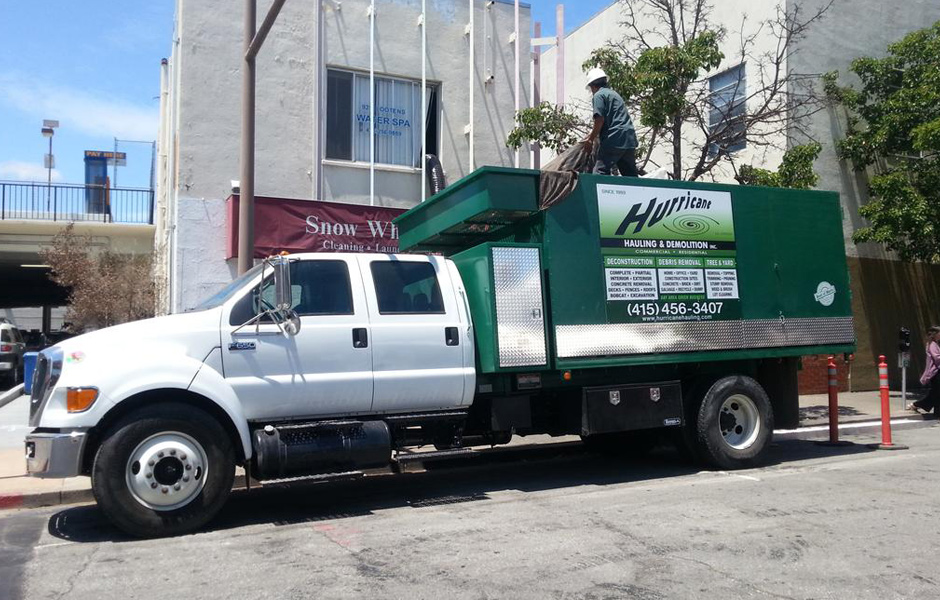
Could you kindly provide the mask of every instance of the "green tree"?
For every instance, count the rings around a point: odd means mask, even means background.
[[[750,26],[745,15],[730,39],[738,40],[733,55],[726,56],[720,49],[728,33],[709,21],[713,6],[709,0],[621,0],[625,39],[596,49],[582,66],[585,72],[598,65],[608,74],[610,86],[623,97],[640,133],[639,166],[644,169],[657,151],[668,154],[670,175],[676,179],[696,180],[706,175],[722,161],[735,162],[734,147],[743,142],[757,146],[783,143],[787,135],[800,132],[804,118],[823,107],[823,99],[812,89],[817,76],[795,72],[787,66],[806,30],[828,10],[829,4],[806,16],[797,2],[778,9],[775,18]],[[506,143],[515,148],[528,141],[557,151],[583,136],[587,131],[589,108],[585,105],[558,107],[546,104],[520,111]],[[722,64],[735,65],[745,63],[750,77],[718,95],[711,92],[706,76]],[[759,45],[774,48],[768,51],[758,49],[758,36],[773,36],[777,43]]]
[[[741,185],[747,185],[790,188],[799,189],[809,189],[815,186],[818,181],[818,176],[813,169],[814,162],[818,157],[822,148],[820,144],[814,142],[809,144],[797,145],[787,150],[784,155],[777,171],[771,171],[749,165],[741,165],[735,178]]]
[[[848,126],[846,138],[838,142],[837,151],[840,157],[851,162],[856,170],[869,170],[871,200],[858,211],[871,225],[858,229],[852,236],[856,243],[875,242],[898,254],[902,260],[940,262],[940,21],[932,26],[912,33],[888,47],[885,58],[857,58],[849,68],[861,81],[860,88],[838,85],[838,73],[827,73],[825,88],[829,98],[846,109]]]

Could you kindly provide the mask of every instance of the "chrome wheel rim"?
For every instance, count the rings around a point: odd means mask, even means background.
[[[761,421],[760,414],[754,401],[746,395],[740,394],[730,395],[722,404],[719,413],[719,428],[724,442],[729,446],[737,450],[747,449],[756,441],[761,429]]]
[[[162,432],[146,438],[132,452],[126,464],[126,480],[128,488],[135,500],[148,508],[159,511],[168,511],[183,507],[197,497],[204,487],[208,471],[208,460],[203,446],[190,436],[179,432]]]

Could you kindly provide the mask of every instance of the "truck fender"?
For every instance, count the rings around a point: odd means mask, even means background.
[[[218,347],[211,351],[190,384],[188,390],[201,395],[211,400],[226,413],[237,431],[246,459],[250,459],[252,455],[252,448],[248,423],[240,402],[232,387],[224,378],[222,374],[222,349]]]

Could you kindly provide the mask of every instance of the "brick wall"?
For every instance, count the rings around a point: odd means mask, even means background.
[[[798,388],[800,394],[822,394],[828,392],[828,355],[810,355],[802,357],[802,368],[798,373]],[[840,392],[848,391],[848,366],[839,355],[836,359],[839,387]]]

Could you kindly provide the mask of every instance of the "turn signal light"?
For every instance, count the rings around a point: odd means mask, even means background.
[[[92,387],[71,387],[67,389],[67,409],[69,413],[73,413],[82,412],[89,409],[97,399],[99,394],[99,389]]]
[[[565,381],[571,381],[572,377],[571,370],[567,370],[562,373],[562,379]]]

